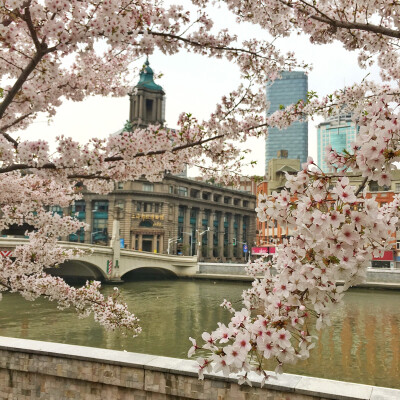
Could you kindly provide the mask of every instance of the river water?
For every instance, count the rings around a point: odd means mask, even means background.
[[[186,358],[190,345],[189,336],[199,339],[203,331],[210,331],[216,328],[218,321],[228,323],[229,313],[218,306],[225,297],[233,302],[237,301],[236,308],[240,309],[240,297],[242,290],[249,286],[244,283],[180,280],[154,280],[152,281],[127,282],[120,286],[124,300],[129,304],[130,310],[140,318],[143,332],[138,338],[124,336],[118,332],[107,332],[90,318],[79,320],[72,311],[58,311],[55,305],[44,300],[28,302],[16,294],[5,294],[0,304],[0,335],[14,337],[138,352],[181,358]],[[332,326],[319,334],[320,339],[309,360],[287,368],[285,372],[389,387],[400,388],[400,293],[395,291],[367,290],[350,290],[346,295],[344,303],[335,310],[332,320]],[[109,292],[113,288],[105,286],[104,291]]]

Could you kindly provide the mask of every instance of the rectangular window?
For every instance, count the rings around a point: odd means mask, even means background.
[[[144,212],[152,212],[152,203],[144,203]]]
[[[52,205],[53,206],[49,206],[49,211],[53,213],[54,214],[59,214],[61,216],[63,215],[63,211],[61,207],[60,206],[56,206]]]
[[[107,230],[108,222],[108,208],[109,206],[108,201],[93,201],[93,214],[91,238],[91,243],[95,244],[99,244],[106,245],[108,241],[108,234]]]
[[[396,183],[395,186],[395,188],[396,192],[400,192],[400,183]]]
[[[142,209],[142,205],[141,207],[142,203],[141,202],[137,202],[137,204],[136,211],[140,212]]]
[[[76,200],[72,206],[72,213],[83,212],[85,212],[85,207],[86,205],[85,201],[81,200]]]
[[[179,186],[178,189],[178,195],[187,197],[188,195],[188,188],[186,187]]]
[[[118,182],[117,185],[117,189],[122,190],[120,189],[124,189],[124,182]]]
[[[108,212],[108,201],[94,201],[93,204],[93,209],[94,211],[103,212]]]
[[[143,183],[143,191],[149,192],[153,192],[154,190],[154,185],[151,183]]]
[[[169,186],[169,193],[172,194],[173,194],[174,190],[173,186]]]
[[[377,182],[375,181],[371,181],[369,184],[369,190],[372,191],[379,191],[379,186]]]

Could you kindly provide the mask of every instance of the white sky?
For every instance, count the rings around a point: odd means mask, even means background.
[[[200,120],[207,119],[221,97],[237,87],[239,83],[239,73],[237,67],[224,60],[211,59],[182,52],[173,56],[166,56],[158,52],[150,56],[150,64],[155,72],[165,74],[156,82],[161,85],[166,93],[166,116],[167,126],[174,128],[180,112],[190,112]],[[54,118],[50,122],[41,114],[27,130],[18,132],[21,138],[30,140],[45,138],[50,141],[55,135],[63,134],[83,142],[94,136],[103,137],[122,128],[129,115],[129,97],[122,98],[100,97],[91,97],[80,103],[65,101]],[[370,71],[370,78],[378,78],[377,67],[369,71],[361,70],[357,63],[357,54],[345,51],[339,43],[320,46],[311,45],[305,36],[293,35],[289,38],[280,40],[274,43],[285,52],[294,51],[298,59],[313,65],[313,70],[309,75],[309,89],[323,95],[361,80]],[[226,9],[210,10],[210,15],[215,15],[215,27],[219,29],[229,27],[230,33],[237,33],[240,38],[259,37],[269,38],[265,31],[249,24],[237,25],[234,18]],[[257,161],[257,167],[244,171],[249,174],[264,175],[264,139],[253,139],[245,145],[253,150],[249,159]],[[309,121],[309,154],[316,159],[316,127],[318,121]],[[132,80],[132,87],[138,82],[138,76]],[[142,65],[144,59],[137,64]]]

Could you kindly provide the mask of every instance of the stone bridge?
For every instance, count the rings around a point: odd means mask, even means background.
[[[198,266],[197,257],[193,257],[159,254],[130,250],[119,249],[116,245],[111,247],[88,244],[80,244],[68,242],[58,242],[61,246],[68,249],[75,248],[93,252],[89,255],[71,259],[62,264],[59,268],[49,268],[47,271],[52,274],[59,275],[66,278],[71,278],[92,279],[116,282],[123,280],[127,275],[133,271],[149,276],[153,274],[169,276],[188,277],[195,275],[198,271]],[[0,257],[4,256],[11,255],[14,248],[27,242],[28,239],[4,237],[0,239]],[[119,242],[115,241],[119,247]]]

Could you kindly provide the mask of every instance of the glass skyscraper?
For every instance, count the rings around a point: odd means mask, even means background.
[[[325,158],[326,152],[326,147],[329,145],[338,152],[343,152],[343,150],[351,151],[351,143],[355,141],[356,135],[358,130],[356,124],[352,121],[350,113],[343,113],[330,117],[318,125],[317,129],[318,143],[318,165],[323,172],[331,172],[330,168],[326,162]]]
[[[288,150],[288,158],[293,159],[300,159],[301,163],[306,162],[308,154],[308,124],[306,120],[305,122],[296,122],[286,129],[282,130],[275,128],[269,128],[266,140],[265,155],[266,164],[264,169],[268,172],[268,166],[269,160],[276,158],[279,150]],[[280,109],[280,105],[285,106],[296,103],[301,99],[306,100],[308,89],[308,77],[303,71],[294,71],[290,72],[281,72],[282,79],[276,79],[273,83],[268,83],[266,92],[267,100],[270,104],[268,115],[269,115]]]

